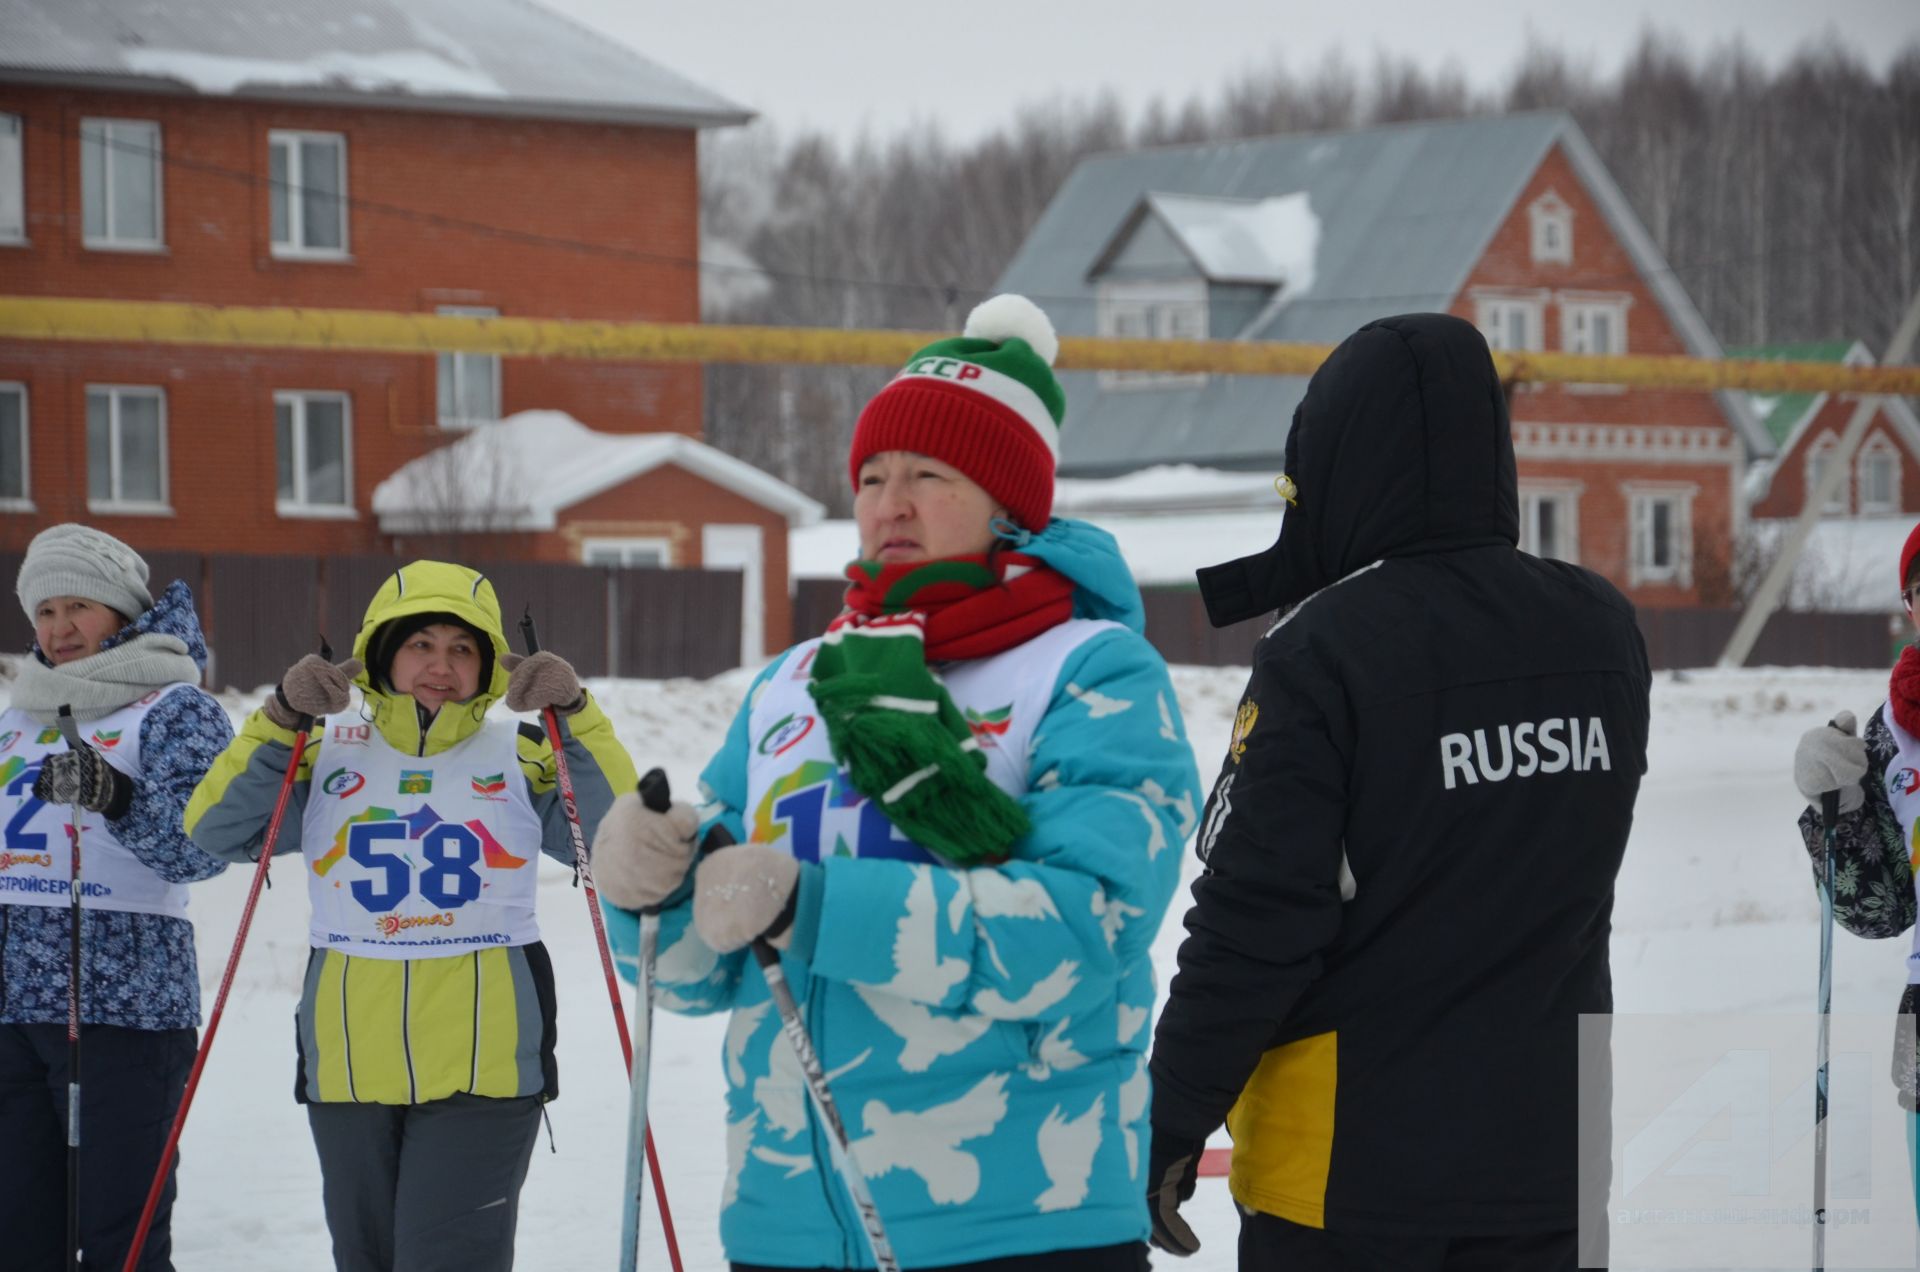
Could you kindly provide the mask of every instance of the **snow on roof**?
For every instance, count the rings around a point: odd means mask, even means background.
[[[391,104],[475,112],[699,127],[746,122],[752,114],[607,37],[524,0],[246,0],[0,0],[0,79],[102,82],[116,86],[327,102],[380,98]]]
[[[1214,281],[1255,283],[1286,287],[1290,298],[1311,289],[1320,237],[1320,221],[1311,208],[1310,196],[1305,191],[1257,199],[1243,199],[1160,193],[1147,195],[1149,205],[1187,249],[1206,276]]]
[[[684,434],[609,434],[595,432],[561,411],[523,411],[498,422],[477,427],[458,440],[403,465],[375,488],[371,502],[382,532],[544,530],[556,528],[559,511],[663,465],[672,465],[785,515],[790,525],[813,524],[825,513],[821,504],[759,469]]]
[[[1274,486],[1275,476],[1269,473],[1228,471],[1188,465],[1159,465],[1111,478],[1062,478],[1055,483],[1054,513],[1091,519],[1102,513],[1194,511],[1257,509],[1277,511],[1282,505]]]

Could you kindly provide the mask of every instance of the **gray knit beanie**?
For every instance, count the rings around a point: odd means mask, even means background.
[[[139,616],[154,604],[148,588],[149,566],[137,552],[110,534],[76,523],[65,523],[43,530],[30,542],[18,574],[16,592],[30,620],[40,604],[51,597],[79,596],[109,606],[130,620]]]

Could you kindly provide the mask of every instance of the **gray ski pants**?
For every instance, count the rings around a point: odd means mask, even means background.
[[[315,1102],[306,1106],[323,1176],[324,1209],[338,1272],[507,1272],[512,1266],[519,1194],[527,1174],[540,1120],[540,1098],[498,1099],[460,1094],[414,1106]]]

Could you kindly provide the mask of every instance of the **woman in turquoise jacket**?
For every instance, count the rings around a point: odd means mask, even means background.
[[[685,1013],[732,1012],[725,1048],[729,1163],[720,1222],[733,1269],[874,1267],[872,1255],[758,968],[744,947],[766,937],[781,955],[892,1247],[905,1268],[1145,1269],[1150,947],[1178,881],[1182,844],[1195,828],[1198,777],[1164,662],[1143,637],[1140,595],[1110,536],[1090,525],[1049,517],[1063,397],[1050,369],[1057,342],[1044,314],[1020,297],[998,297],[973,312],[965,336],[926,347],[862,412],[850,458],[862,557],[848,568],[847,609],[824,636],[790,648],[759,675],[703,779],[704,808],[655,813],[623,795],[601,827],[594,856],[604,899],[630,910],[663,905],[657,980],[662,1006]],[[695,860],[693,845],[718,825],[736,844]],[[634,949],[633,915],[614,910],[615,945]]]

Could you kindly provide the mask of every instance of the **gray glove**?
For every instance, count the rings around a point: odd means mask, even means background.
[[[601,897],[614,906],[636,912],[660,906],[679,889],[688,874],[694,858],[694,838],[699,826],[699,816],[691,806],[674,802],[665,814],[648,809],[637,794],[629,793],[618,796],[597,827],[592,848],[592,869]]]
[[[80,750],[50,754],[45,758],[33,788],[34,796],[46,804],[75,805],[118,819],[127,813],[133,792],[131,779],[112,767],[96,750],[83,746]]]
[[[1863,740],[1856,736],[1857,722],[1853,712],[1842,711],[1828,724],[1803,733],[1796,748],[1794,760],[1794,780],[1799,793],[1818,809],[1823,793],[1838,790],[1841,814],[1851,813],[1862,807],[1866,795],[1861,783],[1868,771],[1867,749]]]
[[[299,728],[301,715],[315,719],[345,710],[349,704],[352,681],[362,670],[361,662],[351,658],[335,665],[317,655],[308,654],[288,669],[272,696],[267,699],[262,708],[268,719],[280,727],[291,730]]]

